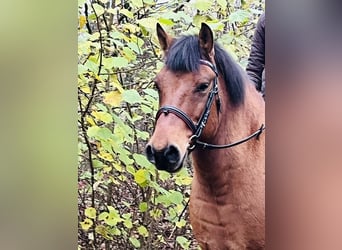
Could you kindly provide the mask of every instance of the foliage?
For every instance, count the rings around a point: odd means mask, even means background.
[[[245,67],[250,47],[250,42],[258,15],[262,12],[263,2],[220,0],[215,1],[199,0],[188,2],[173,0],[169,1],[141,0],[120,1],[116,0],[103,0],[93,1],[79,0],[78,46],[79,156],[78,198],[79,214],[79,249],[198,249],[197,245],[192,235],[188,219],[187,203],[189,198],[191,179],[190,163],[177,174],[171,175],[165,172],[158,172],[147,160],[143,154],[144,146],[152,131],[154,118],[158,105],[158,95],[152,84],[154,76],[162,66],[161,54],[155,34],[155,26],[158,21],[173,35],[198,32],[201,22],[207,22],[212,28],[218,41]]]

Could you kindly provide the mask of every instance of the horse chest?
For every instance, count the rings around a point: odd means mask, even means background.
[[[190,220],[195,238],[199,243],[202,249],[214,250],[247,249],[262,249],[263,241],[258,240],[263,237],[259,235],[259,231],[262,232],[262,229],[256,229],[258,227],[254,220],[255,215],[253,214],[255,210],[253,206],[248,205],[247,202],[234,192],[227,186],[223,186],[221,191],[213,192],[211,188],[207,189],[197,181],[195,176],[193,182],[190,203]],[[223,190],[227,190],[225,193]]]
[[[218,202],[214,203],[192,195],[190,205],[190,217],[191,223],[195,237],[201,246],[201,248],[210,250],[215,249],[219,250],[228,249],[246,249],[245,238],[245,230],[243,221],[239,213],[233,205],[228,204],[222,205],[218,205]]]

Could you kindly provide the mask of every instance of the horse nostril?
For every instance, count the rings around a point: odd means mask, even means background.
[[[179,151],[175,146],[171,145],[165,150],[164,155],[165,157],[170,164],[174,164],[178,162],[180,159],[180,155]]]
[[[155,160],[155,152],[152,146],[151,145],[147,145],[146,149],[145,150],[147,159],[152,163],[154,164],[156,163]]]

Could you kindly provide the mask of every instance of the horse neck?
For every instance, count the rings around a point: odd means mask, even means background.
[[[196,149],[193,153],[194,177],[203,188],[209,188],[217,190],[216,187],[222,187],[241,178],[241,172],[250,173],[242,178],[248,178],[260,173],[252,173],[257,170],[251,164],[258,164],[259,159],[253,159],[254,155],[259,156],[263,154],[262,149],[257,143],[263,143],[264,138],[263,134],[259,140],[253,139],[250,141],[228,149],[220,149],[208,150]],[[245,101],[241,106],[234,108],[227,104],[228,99],[226,94],[220,94],[221,102],[222,102],[218,128],[215,135],[211,139],[205,142],[216,144],[228,144],[239,140],[255,132],[264,122],[264,101],[259,93],[255,89],[255,87],[247,83]],[[225,86],[222,91],[226,91]]]

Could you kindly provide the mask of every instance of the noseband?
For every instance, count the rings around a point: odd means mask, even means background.
[[[214,77],[212,88],[209,93],[205,108],[197,124],[195,124],[189,116],[184,112],[176,107],[172,106],[164,106],[160,108],[157,112],[156,117],[156,122],[162,113],[163,114],[167,115],[171,113],[175,115],[179,118],[189,127],[193,134],[189,140],[189,145],[188,149],[189,153],[195,149],[196,145],[200,146],[204,149],[220,149],[232,147],[240,144],[254,137],[258,138],[265,128],[263,124],[256,132],[245,138],[237,142],[229,144],[223,145],[218,145],[205,143],[198,140],[200,137],[207,123],[213,101],[216,95],[217,99],[218,111],[220,105],[220,101],[218,93],[218,72],[216,66],[210,62],[205,60],[200,60],[200,64],[205,65],[211,68],[215,74],[215,79]]]

